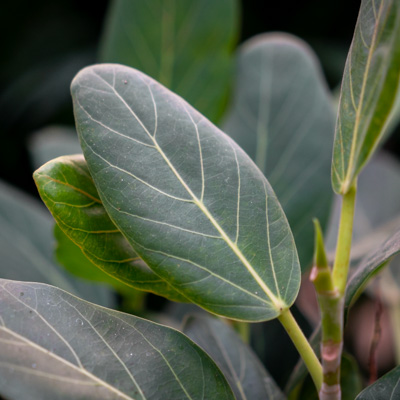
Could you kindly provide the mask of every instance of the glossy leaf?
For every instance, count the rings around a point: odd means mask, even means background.
[[[300,270],[293,238],[285,216],[267,180],[244,152],[228,137],[179,97],[139,71],[113,64],[106,64],[83,69],[73,81],[72,90],[77,128],[86,160],[107,212],[141,258],[159,275],[191,301],[212,312],[232,318],[253,321],[273,319],[293,303],[297,295],[300,281]]]
[[[145,0],[120,0],[112,2],[103,37],[100,54],[100,61],[118,63],[134,67],[151,76],[184,98],[197,109],[213,121],[219,119],[226,103],[230,84],[233,64],[232,59],[232,52],[238,33],[238,0]]]
[[[234,399],[230,389],[223,376],[214,363],[201,349],[178,331],[126,314],[97,306],[79,299],[59,289],[47,285],[0,280],[0,340],[2,350],[0,356],[0,395],[7,398],[20,399],[86,399],[178,400],[189,399]]]
[[[355,400],[395,400],[400,398],[400,366],[397,367],[382,377],[373,384],[365,389],[357,396]]]
[[[34,173],[34,178],[42,198],[62,230],[82,251],[87,258],[104,272],[126,284],[140,290],[150,291],[178,301],[185,301],[184,297],[175,291],[172,287],[153,272],[148,267],[137,255],[124,237],[111,220],[103,206],[84,159],[82,155],[60,157],[45,164]]]
[[[239,53],[233,103],[223,129],[246,151],[264,173],[273,187],[290,223],[298,249],[302,268],[306,269],[311,264],[313,249],[313,232],[312,217],[318,218],[324,228],[328,219],[332,194],[329,181],[334,127],[334,118],[332,102],[317,59],[310,48],[302,41],[292,36],[284,34],[264,34],[250,40],[243,45]]]
[[[235,331],[222,321],[212,317],[199,315],[188,316],[184,323],[183,332],[187,335],[205,351],[209,354],[223,373],[234,393],[237,400],[258,399],[279,400],[283,400],[285,397],[250,347],[244,344]]]
[[[54,246],[53,229],[54,222],[43,206],[33,198],[0,181],[0,278],[48,283],[69,291],[86,299],[108,307],[113,307],[115,303],[113,293],[107,288],[84,282],[69,275],[55,263],[53,255]]]
[[[374,151],[383,135],[396,99],[399,87],[400,71],[400,3],[396,0],[362,0],[360,11],[353,39],[346,63],[342,85],[336,129],[334,147],[334,153],[332,167],[332,182],[335,192],[343,194],[347,192],[362,168]]]

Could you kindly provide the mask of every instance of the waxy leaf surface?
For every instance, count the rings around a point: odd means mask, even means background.
[[[400,398],[400,366],[397,367],[379,379],[373,384],[369,386],[365,389],[357,396],[355,400],[395,400]]]
[[[211,359],[196,345],[180,332],[133,316],[108,309],[83,301],[61,290],[44,284],[28,283],[0,280],[0,341],[2,350],[0,356],[0,397],[31,400],[78,399],[170,400],[235,399],[222,374]]]
[[[232,77],[233,58],[232,53],[238,33],[239,5],[237,0],[123,0],[112,2],[100,50],[100,61],[124,64],[141,70],[184,98],[197,109],[213,121],[218,120],[225,106]]]
[[[391,112],[394,107],[399,86],[400,72],[400,3],[396,0],[363,0],[361,6],[355,32],[346,63],[342,84],[336,128],[332,169],[332,182],[335,192],[345,194],[350,188],[354,180],[377,146],[385,131]]]
[[[253,321],[272,319],[280,315],[281,311],[292,304],[297,296],[300,280],[300,269],[295,245],[287,220],[269,184],[261,172],[239,146],[178,96],[139,71],[118,65],[106,64],[83,69],[74,80],[72,86],[76,123],[86,161],[107,212],[141,258],[160,276],[191,301],[212,312],[232,318]]]
[[[240,338],[234,330],[222,321],[208,316],[195,315],[187,317],[182,331],[187,335],[206,352],[210,355],[224,375],[233,391],[237,400],[259,399],[278,400],[284,400],[285,397],[257,357],[249,347]]]
[[[115,303],[113,293],[105,287],[84,282],[70,275],[55,263],[54,256],[53,220],[40,202],[0,181],[0,278],[16,280],[31,281],[46,283],[56,286],[86,299],[108,307],[113,307]]]
[[[149,269],[134,251],[125,238],[111,220],[103,206],[84,159],[82,155],[60,157],[45,164],[34,173],[34,178],[42,198],[62,230],[75,244],[79,246],[86,257],[103,271],[122,282],[137,289],[153,292],[178,301],[185,301],[184,297],[174,290],[171,286]]]
[[[311,49],[301,40],[286,34],[264,34],[250,40],[241,47],[238,58],[234,96],[234,100],[223,128],[250,156],[269,180],[286,214],[294,235],[301,263],[303,269],[307,268],[312,260],[313,248],[313,233],[312,218],[317,217],[324,228],[329,215],[332,192],[329,183],[334,125],[334,118],[332,102],[318,62]]]

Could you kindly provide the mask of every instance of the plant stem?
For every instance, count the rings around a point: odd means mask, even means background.
[[[311,278],[316,289],[321,312],[322,326],[322,333],[321,352],[323,375],[323,382],[319,394],[320,400],[341,400],[340,375],[341,360],[343,345],[343,327],[344,299],[350,262],[350,258],[356,195],[356,183],[354,183],[347,193],[343,195],[341,215],[334,266],[332,272],[327,262],[323,243],[322,234],[319,226],[316,222],[316,246],[315,264],[312,271]]]
[[[342,296],[344,295],[347,283],[347,279],[350,261],[351,246],[353,230],[353,224],[356,195],[356,183],[354,183],[347,193],[343,195],[341,215],[337,243],[335,260],[333,270],[333,281],[335,288],[337,288]]]
[[[281,323],[291,339],[302,358],[311,376],[318,391],[320,390],[322,383],[322,368],[320,363],[314,351],[293,316],[290,310],[286,308],[278,318]]]
[[[323,239],[322,231],[318,221],[314,219],[315,231],[315,242],[314,265],[310,275],[310,279],[313,283],[315,287],[321,312],[321,326],[322,334],[321,349],[323,376],[323,381],[321,389],[319,393],[320,400],[335,400],[340,399],[341,395],[340,382],[340,363],[342,348],[343,316],[343,296],[341,296],[339,290],[335,288],[331,271],[327,259]]]
[[[233,321],[233,325],[239,335],[244,343],[249,344],[250,340],[250,327],[249,323],[240,321]]]

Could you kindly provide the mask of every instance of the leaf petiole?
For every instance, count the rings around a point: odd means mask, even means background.
[[[281,323],[288,334],[303,360],[307,368],[318,391],[320,390],[322,383],[322,366],[310,344],[293,316],[290,309],[285,309],[282,313],[278,318]]]

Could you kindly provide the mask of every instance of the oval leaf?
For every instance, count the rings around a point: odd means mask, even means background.
[[[232,52],[238,33],[238,0],[145,0],[120,0],[112,2],[102,41],[100,56],[101,62],[114,62],[134,67],[146,73],[180,95],[201,112],[214,121],[220,117],[227,100],[232,70]]]
[[[253,321],[273,319],[293,303],[297,295],[300,281],[300,269],[294,241],[286,218],[267,180],[244,152],[228,137],[180,98],[144,74],[130,68],[117,65],[107,64],[85,68],[73,81],[72,90],[77,127],[86,160],[106,210],[139,255],[155,272],[191,301],[212,312],[232,318]]]
[[[53,230],[54,222],[41,203],[35,199],[0,181],[0,277],[6,279],[41,282],[53,285],[86,299],[108,307],[113,307],[115,303],[114,294],[108,288],[82,281],[70,275],[54,262],[54,245]]]
[[[196,345],[178,331],[129,315],[87,303],[61,290],[47,285],[0,280],[0,340],[1,344],[0,365],[0,396],[16,399],[80,399],[169,400],[234,399],[230,389],[223,376],[211,359]]]
[[[187,317],[182,331],[187,335],[205,351],[209,354],[223,373],[230,385],[234,393],[237,400],[257,399],[280,400],[286,399],[285,397],[250,347],[243,343],[235,331],[222,321],[208,316],[195,315]]]
[[[400,3],[396,0],[363,0],[346,64],[342,84],[336,128],[332,169],[332,182],[335,192],[345,194],[350,188],[354,180],[377,146],[384,133],[392,110],[394,106],[399,87],[400,73]]]
[[[243,45],[239,53],[234,101],[223,129],[249,154],[264,173],[273,187],[290,223],[298,249],[302,268],[307,268],[311,263],[313,251],[313,233],[312,218],[316,216],[324,227],[328,219],[332,194],[329,181],[332,149],[331,143],[334,131],[334,116],[332,102],[316,58],[311,49],[302,41],[292,36],[283,34],[264,34],[250,40]]]
[[[34,173],[34,178],[42,199],[63,231],[75,244],[79,246],[86,257],[103,271],[122,282],[130,286],[140,290],[150,291],[178,301],[185,301],[186,299],[152,271],[148,267],[138,256],[121,233],[110,219],[101,201],[86,164],[82,155],[60,157],[45,164]]]

